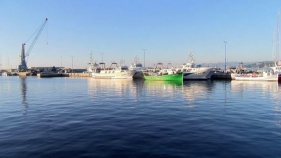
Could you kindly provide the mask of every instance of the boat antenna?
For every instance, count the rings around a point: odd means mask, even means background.
[[[93,63],[92,52],[91,50],[90,57],[90,63]]]

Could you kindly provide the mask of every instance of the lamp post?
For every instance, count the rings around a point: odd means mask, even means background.
[[[224,41],[223,41],[225,45],[225,73],[226,71],[226,43],[228,42]]]
[[[75,56],[70,56],[72,59],[72,74],[73,72],[73,57]]]
[[[60,57],[61,59],[61,69],[62,67],[62,56]]]
[[[145,53],[146,49],[142,49],[144,52],[144,68],[145,66]]]

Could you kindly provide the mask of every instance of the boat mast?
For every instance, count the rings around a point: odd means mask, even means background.
[[[276,43],[276,60],[279,61],[279,35],[280,33],[279,28],[280,14],[278,11],[277,22],[277,27],[276,34],[277,32]]]
[[[90,57],[90,64],[93,65],[93,61],[92,52],[91,50]]]

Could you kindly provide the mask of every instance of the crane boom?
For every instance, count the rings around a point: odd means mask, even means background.
[[[26,71],[28,67],[27,68],[27,63],[25,59],[28,55],[29,57],[29,55],[35,44],[40,35],[46,24],[48,20],[48,18],[46,18],[44,22],[40,28],[40,29],[37,34],[33,41],[28,49],[26,53],[25,52],[25,43],[22,44],[22,49],[20,57],[21,57],[21,63],[18,67],[19,71],[21,72]]]
[[[26,56],[30,56],[29,55],[34,46],[37,41],[37,40],[45,26],[48,20],[48,18],[46,18],[39,31],[31,44],[26,53]]]

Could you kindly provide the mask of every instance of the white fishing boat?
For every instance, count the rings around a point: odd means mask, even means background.
[[[135,57],[134,62],[130,65],[129,70],[134,70],[136,71],[133,77],[135,79],[142,79],[144,78],[143,71],[147,70],[145,69],[147,68],[143,67],[141,63],[139,62],[139,58],[137,57]]]
[[[117,79],[133,79],[133,77],[136,72],[136,70],[129,70],[128,66],[126,66],[124,60],[121,60],[120,64],[118,65],[117,63],[113,62],[111,64],[109,68],[105,68],[105,63],[101,63],[99,64],[103,66],[100,66],[96,67],[93,69],[92,76],[94,78],[100,78]]]
[[[274,74],[273,70],[269,70],[271,71],[264,71],[260,74],[256,73],[255,72],[251,74],[247,74],[238,76],[235,76],[235,80],[242,81],[279,81],[277,82],[281,81],[281,74],[277,72],[275,73]]]
[[[216,73],[215,72],[213,68],[209,67],[205,67],[199,64],[195,64],[194,61],[194,59],[192,53],[190,53],[188,62],[182,65],[178,68],[177,67],[177,71],[180,70],[183,74],[183,80],[206,80],[211,78],[212,74]]]

